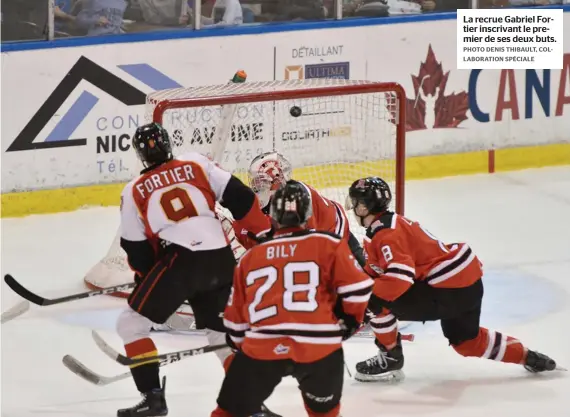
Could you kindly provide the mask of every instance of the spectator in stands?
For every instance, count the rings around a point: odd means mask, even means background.
[[[541,6],[548,5],[563,4],[562,0],[509,0],[507,5],[514,6]]]
[[[211,17],[201,15],[201,24],[205,27],[218,27],[239,25],[243,23],[244,17],[242,7],[239,0],[216,0],[213,6]],[[181,17],[181,22],[187,22],[191,24],[192,18],[193,0],[188,0],[188,12],[186,16]],[[204,4],[208,0],[201,0]]]
[[[216,0],[216,1],[213,7],[213,14],[211,18],[203,17],[202,20],[202,24],[206,26],[211,25],[221,26],[238,25],[243,23],[243,11],[239,0]]]
[[[143,18],[146,23],[164,26],[176,26],[186,23],[180,17],[187,15],[187,0],[137,0],[138,5],[142,13]]]
[[[1,33],[2,41],[32,40],[45,39],[47,31],[48,2],[35,0],[2,0],[1,4],[2,8],[2,16]]]
[[[278,21],[316,20],[325,19],[327,16],[327,10],[324,5],[323,0],[278,0],[277,4],[271,9],[274,14],[273,20]]]
[[[73,13],[74,0],[56,0],[54,4],[54,29],[56,37],[75,35],[83,35],[86,33],[77,33],[75,26],[75,16],[71,14]]]
[[[122,28],[123,16],[128,3],[124,0],[78,0],[74,6],[79,9],[75,19],[75,23],[77,27],[86,31],[88,36],[93,36],[125,33]]]
[[[435,0],[352,0],[344,5],[343,12],[344,16],[365,17],[382,17],[406,14],[417,14],[428,11],[432,11],[436,6]]]

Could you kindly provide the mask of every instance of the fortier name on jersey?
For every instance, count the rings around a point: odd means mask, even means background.
[[[142,198],[146,197],[145,193],[151,194],[155,189],[162,188],[179,183],[183,183],[195,178],[191,164],[186,164],[181,166],[161,171],[151,175],[142,182],[136,184],[136,188]]]

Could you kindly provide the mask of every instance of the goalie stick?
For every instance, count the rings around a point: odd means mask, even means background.
[[[190,349],[169,353],[159,355],[156,357],[159,361],[159,366],[162,366],[185,359],[189,357],[216,351],[228,347],[228,344],[219,344]],[[116,362],[122,365],[127,366],[136,365],[149,362],[149,358],[133,359],[121,354],[115,350],[101,338],[96,331],[92,331],[92,336],[99,348],[108,356]]]
[[[84,292],[58,298],[50,299],[42,297],[30,291],[19,283],[12,275],[6,273],[4,280],[11,289],[23,298],[35,304],[42,306],[46,306],[68,302],[92,297],[94,296],[111,294],[113,293],[130,289],[134,287],[135,283],[130,283],[104,288],[100,290]]]
[[[1,322],[2,324],[15,318],[19,316],[28,311],[30,307],[30,303],[26,300],[27,301],[22,301],[10,308],[6,311],[1,314]]]

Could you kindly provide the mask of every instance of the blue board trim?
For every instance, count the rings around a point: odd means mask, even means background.
[[[196,31],[190,29],[162,30],[158,31],[89,37],[65,38],[52,41],[39,41],[7,42],[1,44],[1,53],[45,49],[101,45],[169,40],[227,36],[253,35],[270,33],[326,29],[332,29],[384,25],[457,19],[457,12],[450,12],[375,18],[349,18],[341,20],[332,20],[295,23],[274,23],[252,24],[234,27],[216,28],[206,28]],[[533,7],[533,9],[560,8],[566,12],[570,12],[570,5],[556,5],[552,6],[545,6]]]

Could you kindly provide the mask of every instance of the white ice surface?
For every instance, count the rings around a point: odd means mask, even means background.
[[[443,241],[467,241],[484,262],[486,293],[481,324],[519,338],[529,347],[550,355],[565,367],[570,366],[570,166],[510,173],[409,182],[407,186],[407,215],[417,220]],[[52,307],[34,307],[23,316],[2,326],[1,378],[2,417],[93,417],[114,416],[118,408],[132,405],[140,399],[131,379],[103,387],[91,385],[62,367],[61,357],[71,353],[93,369],[109,376],[127,371],[106,357],[95,345],[90,336],[91,329],[97,329],[119,350],[122,344],[114,332],[114,320],[125,301],[107,297],[96,298]],[[407,379],[399,385],[361,384],[346,376],[343,403],[343,417],[365,417],[428,416],[454,417],[509,416],[518,417],[570,417],[570,373],[531,375],[518,366],[461,357],[448,347],[436,322],[425,325],[415,324],[404,331],[416,333],[416,342],[405,344]],[[2,275],[9,272],[31,289],[43,295],[65,294],[83,290],[82,276],[108,249],[118,225],[117,208],[96,208],[71,213],[2,220]],[[204,417],[210,415],[224,373],[214,354],[208,354],[162,368],[168,378],[167,393],[171,417]],[[286,379],[266,403],[285,417],[304,416],[301,399],[293,379]],[[347,363],[352,370],[356,362],[367,358],[376,352],[371,341],[354,339],[345,345]],[[205,343],[201,337],[162,335],[156,338],[160,351],[176,350]],[[18,297],[2,282],[2,311],[18,301]]]

